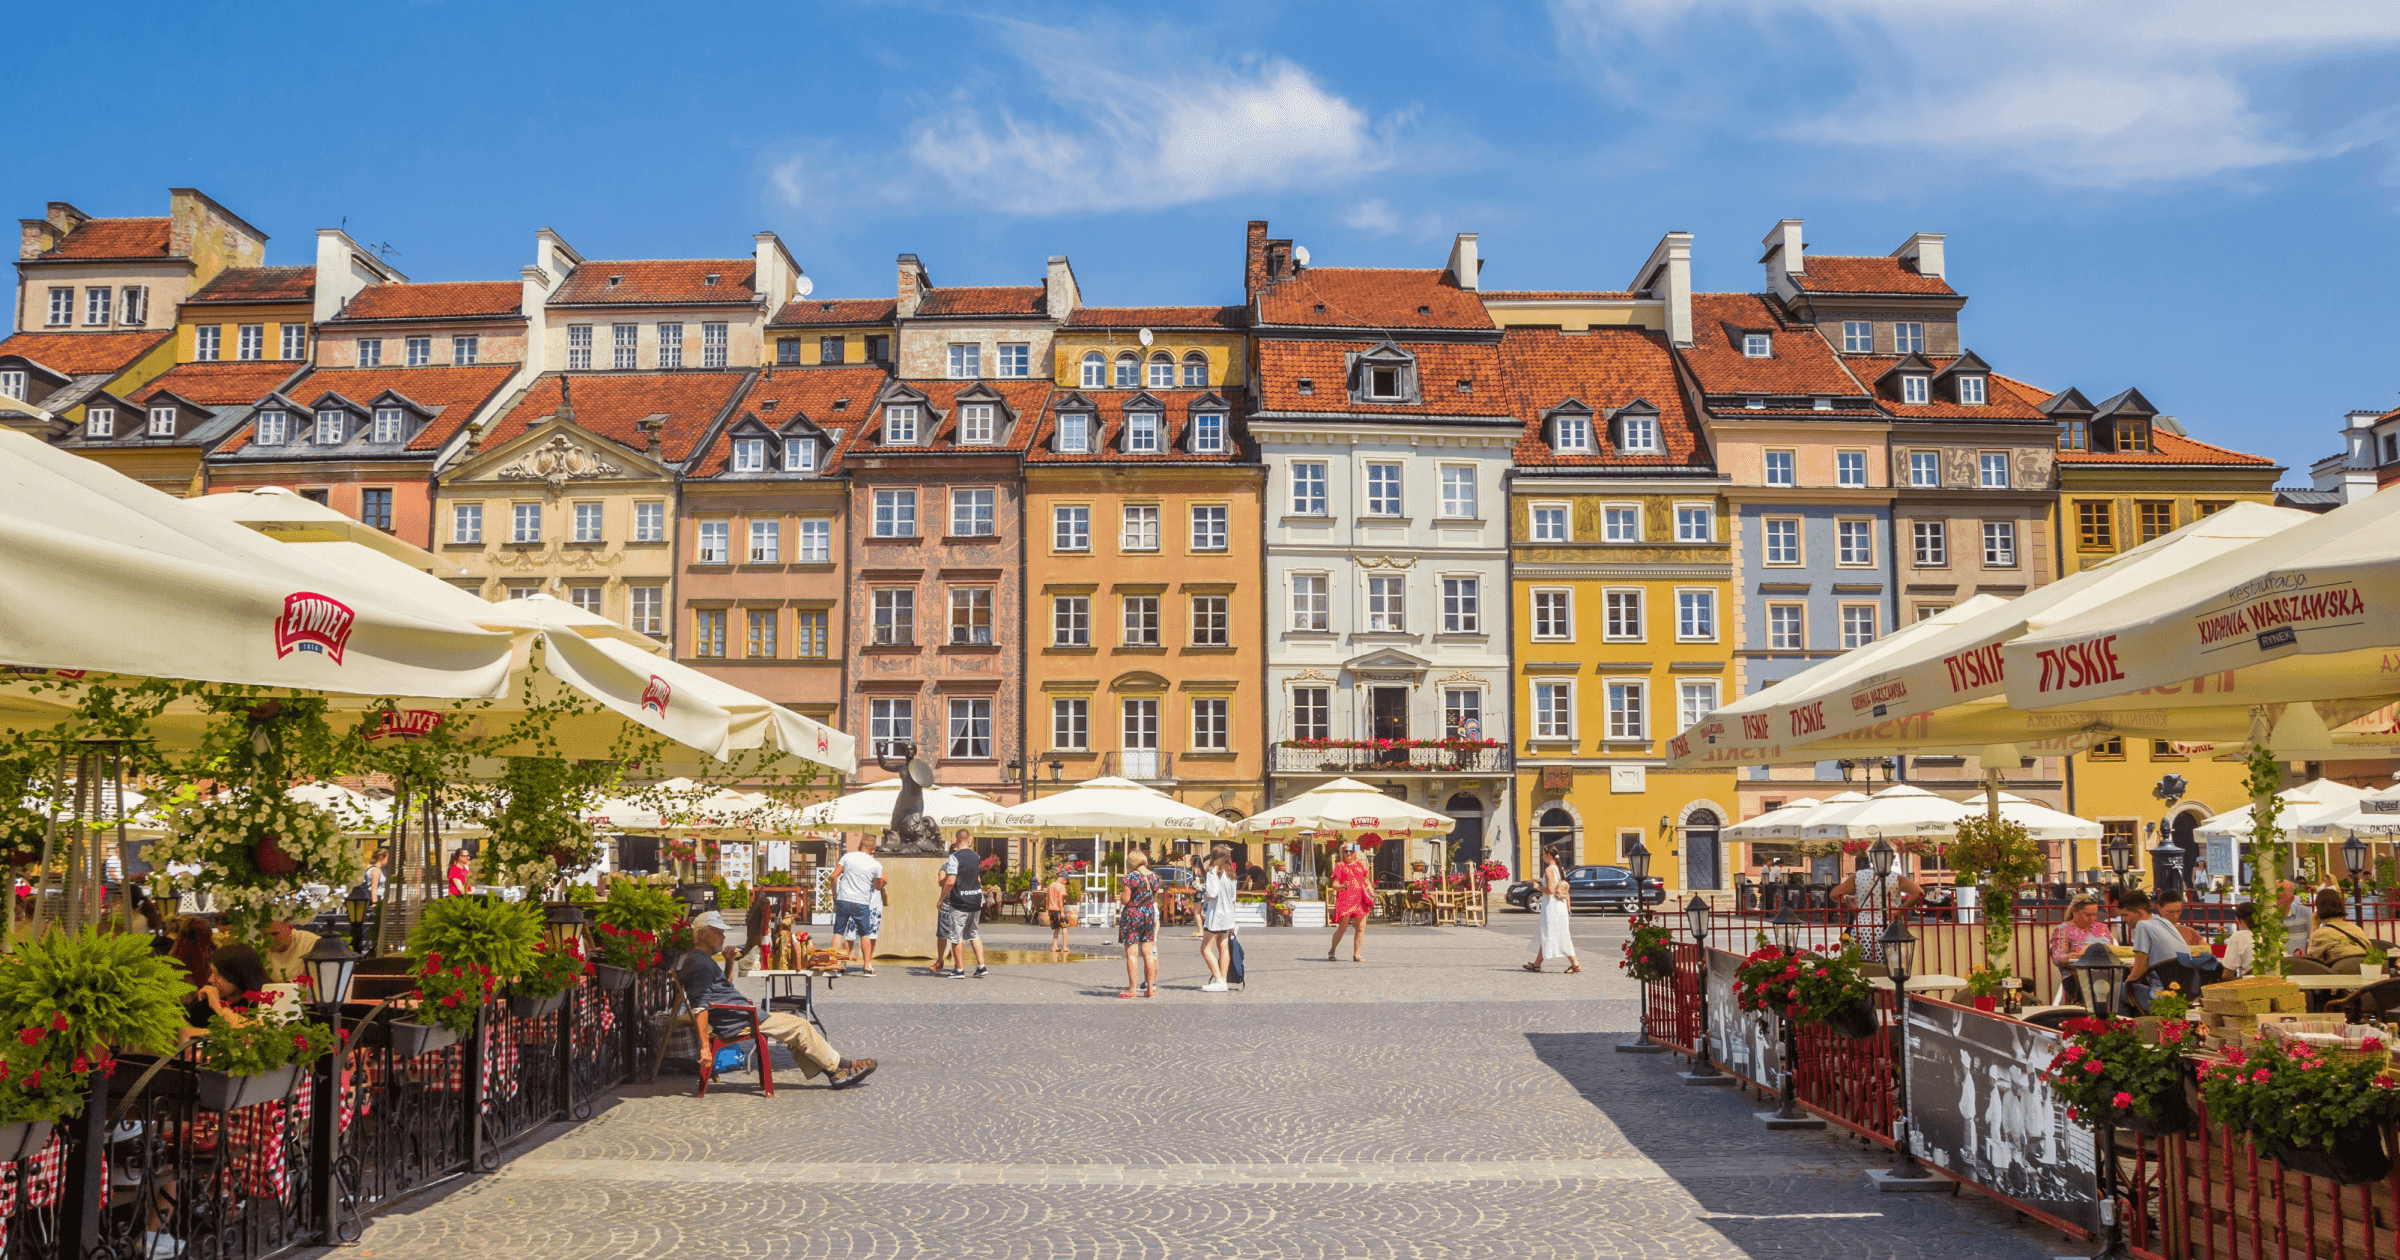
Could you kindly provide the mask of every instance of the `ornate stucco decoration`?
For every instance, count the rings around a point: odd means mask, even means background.
[[[627,475],[623,468],[572,442],[563,435],[557,435],[499,469],[494,476],[501,480],[537,480],[545,482],[555,490],[570,480],[588,480]]]

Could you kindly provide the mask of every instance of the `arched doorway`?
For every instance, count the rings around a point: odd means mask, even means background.
[[[1520,872],[1520,878],[1535,879],[1539,876],[1543,850],[1558,849],[1562,866],[1575,866],[1581,861],[1579,837],[1580,828],[1573,815],[1564,806],[1554,805],[1542,811],[1536,819],[1534,832],[1535,848],[1529,856],[1528,869]]]
[[[1482,802],[1471,793],[1461,792],[1451,795],[1442,811],[1455,819],[1455,825],[1444,842],[1449,848],[1454,863],[1474,864],[1482,861],[1485,853],[1485,820]]]
[[[1715,890],[1722,887],[1722,858],[1718,815],[1709,809],[1700,809],[1692,812],[1685,820],[1681,832],[1686,865],[1686,880],[1690,888],[1698,890]]]

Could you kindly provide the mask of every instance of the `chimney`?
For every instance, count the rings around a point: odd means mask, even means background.
[[[795,295],[797,280],[802,270],[773,231],[760,231],[754,235],[754,274],[752,284],[754,292],[764,299],[765,305],[771,316]]]
[[[1664,303],[1666,331],[1672,344],[1686,348],[1693,344],[1690,271],[1692,234],[1675,230],[1663,236],[1629,287],[1634,292],[1659,299]]]
[[[54,224],[45,219],[20,219],[21,229],[20,259],[31,259],[55,247],[62,236]]]
[[[1245,298],[1255,297],[1266,285],[1268,279],[1266,255],[1268,220],[1252,220],[1247,223],[1245,253]]]
[[[341,229],[321,229],[316,233],[315,278],[313,288],[313,317],[318,323],[338,316],[352,299],[367,287],[383,283],[407,283],[407,278],[360,246]]]
[[[1477,252],[1478,233],[1463,232],[1455,235],[1453,246],[1444,268],[1460,290],[1471,292],[1478,291],[1480,264]]]
[[[62,238],[91,217],[64,201],[53,201],[46,204],[46,220]]]
[[[903,320],[914,317],[924,296],[933,288],[928,274],[916,255],[905,252],[897,257],[896,317]]]
[[[1763,240],[1764,250],[1761,261],[1765,265],[1767,287],[1771,293],[1787,298],[1795,295],[1798,290],[1790,277],[1805,273],[1805,245],[1802,239],[1802,219],[1781,219]]]
[[[1081,305],[1079,289],[1067,255],[1055,255],[1048,257],[1045,284],[1046,306],[1049,317],[1054,321],[1062,323]]]
[[[1913,263],[1918,274],[1938,279],[1945,278],[1944,233],[1914,233],[1901,247],[1892,252],[1891,257],[1906,263]]]

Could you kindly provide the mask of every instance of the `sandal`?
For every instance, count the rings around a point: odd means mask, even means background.
[[[1561,974],[1566,974],[1570,975],[1580,973],[1582,969],[1579,965],[1572,965]]]
[[[1129,989],[1124,991],[1120,991],[1116,996],[1121,999],[1129,999],[1137,996],[1133,990]]]
[[[1140,996],[1144,998],[1150,998],[1155,996],[1155,986],[1145,986],[1142,991]]]
[[[1522,969],[1528,972],[1539,973],[1542,971],[1542,965],[1534,963],[1522,964]]]

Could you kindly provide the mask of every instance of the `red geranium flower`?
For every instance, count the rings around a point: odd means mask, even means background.
[[[70,1024],[67,1016],[62,1012],[55,1013],[51,1024],[51,1030],[62,1033],[68,1031]]]
[[[38,1044],[44,1034],[43,1030],[37,1027],[28,1027],[20,1031],[19,1035],[21,1043],[27,1046],[32,1046]]]

